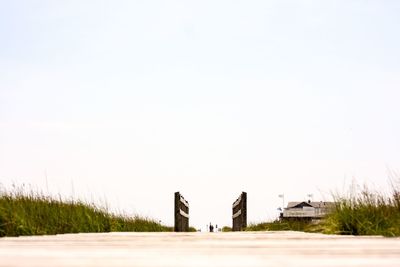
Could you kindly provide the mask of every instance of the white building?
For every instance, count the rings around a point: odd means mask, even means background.
[[[318,219],[323,217],[333,210],[335,206],[335,202],[315,202],[307,201],[309,202],[302,201],[304,202],[289,202],[287,207],[282,211],[284,212],[280,215],[284,218],[297,218],[314,219]]]

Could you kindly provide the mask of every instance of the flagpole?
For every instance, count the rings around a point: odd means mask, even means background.
[[[282,198],[282,212],[284,208],[284,194],[280,194],[280,195],[277,196],[281,198]]]

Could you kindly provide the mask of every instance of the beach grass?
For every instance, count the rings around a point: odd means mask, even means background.
[[[316,232],[328,234],[353,235],[377,235],[391,237],[396,237],[400,236],[400,193],[399,186],[395,186],[391,182],[391,193],[387,194],[375,191],[365,186],[361,188],[358,186],[352,186],[348,193],[344,194],[333,194],[335,201],[335,207],[329,215],[322,219],[317,221],[305,220],[278,220],[270,222],[251,224],[245,229],[248,231],[285,231],[289,230],[293,231]]]
[[[394,186],[391,195],[387,195],[377,192],[365,187],[357,193],[353,193],[349,195],[336,198],[336,207],[332,213],[321,223],[325,233],[341,234],[348,235],[372,235],[395,236],[400,236],[400,191]]]
[[[222,228],[222,232],[232,232],[232,227],[227,226],[223,226]]]
[[[172,231],[173,228],[162,225],[153,219],[136,216],[117,215],[109,212],[104,208],[100,208],[93,204],[89,204],[82,201],[66,201],[46,196],[40,193],[34,192],[24,193],[23,190],[14,189],[10,191],[0,191],[0,236],[44,235],[70,233],[107,232],[151,232]]]
[[[301,220],[277,220],[270,222],[256,223],[252,223],[244,230],[249,231],[294,231],[313,232],[313,227],[314,229],[315,225],[309,221]]]

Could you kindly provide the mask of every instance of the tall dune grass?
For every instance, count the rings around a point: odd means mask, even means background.
[[[167,227],[162,225],[156,221],[138,216],[132,217],[112,214],[105,209],[96,207],[94,204],[90,204],[80,201],[65,201],[46,196],[40,193],[33,192],[25,193],[21,190],[16,189],[11,191],[0,191],[0,236],[40,235],[69,233],[92,232],[109,232],[130,231],[147,232],[172,231],[172,227]]]
[[[329,215],[323,223],[324,225],[324,232],[329,233],[357,235],[372,235],[395,236],[400,236],[400,192],[398,188],[393,187],[392,194],[388,196],[382,193],[372,191],[365,186],[360,192],[353,192],[349,195],[344,197],[336,197],[336,208],[333,213]]]
[[[354,235],[379,235],[392,237],[396,236],[400,236],[400,186],[395,186],[392,182],[392,192],[388,194],[373,191],[367,187],[360,189],[356,186],[352,186],[348,194],[334,194],[336,204],[334,210],[325,218],[319,221],[281,220],[256,224],[250,224],[246,230],[251,231],[273,231],[288,230],[310,232],[317,232],[329,234]]]

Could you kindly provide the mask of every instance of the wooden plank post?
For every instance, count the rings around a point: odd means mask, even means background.
[[[247,226],[247,194],[246,192],[242,192],[242,201],[241,208],[242,212],[241,217],[241,230],[244,230]]]
[[[175,217],[174,230],[176,232],[188,232],[189,230],[189,204],[183,197],[179,192],[175,192],[174,197],[174,219]]]
[[[247,226],[247,194],[246,192],[242,192],[238,199],[233,203],[232,208],[232,231],[240,231],[244,230]]]
[[[175,195],[174,200],[175,198],[174,205],[175,206],[174,213],[175,217],[174,224],[174,231],[177,232],[181,232],[182,227],[181,224],[180,207],[180,194],[179,192],[175,192],[174,197]]]

